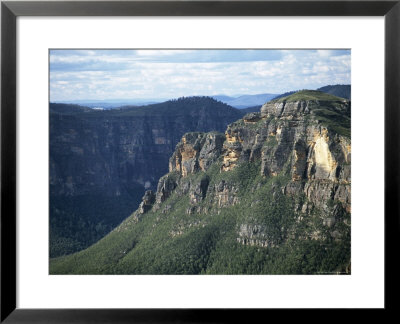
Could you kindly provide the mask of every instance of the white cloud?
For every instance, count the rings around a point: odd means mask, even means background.
[[[279,60],[264,60],[220,61],[223,55],[219,55],[219,61],[213,62],[176,62],[177,54],[184,54],[196,55],[196,51],[184,51],[146,50],[135,51],[123,52],[119,55],[112,51],[100,54],[96,51],[84,52],[85,55],[75,52],[70,55],[59,53],[50,57],[51,70],[50,75],[51,100],[99,99],[123,99],[134,98],[138,96],[142,98],[175,97],[199,94],[224,94],[228,95],[266,93],[281,93],[286,91],[307,88],[314,89],[328,84],[343,83],[350,83],[350,71],[351,63],[349,51],[327,51],[323,50],[313,51],[279,51]],[[157,58],[163,57],[163,60],[137,60],[138,57]],[[239,57],[240,52],[236,51],[235,56]],[[168,57],[174,58],[168,63]]]
[[[196,52],[192,50],[136,50],[135,53],[140,56],[144,56],[148,57],[151,56],[155,57],[162,56],[170,56],[175,55],[186,54]]]

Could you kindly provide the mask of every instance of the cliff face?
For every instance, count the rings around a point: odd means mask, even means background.
[[[181,111],[171,113],[168,106],[164,111],[152,112],[153,106],[148,107],[145,114],[124,112],[114,113],[105,111],[89,113],[67,115],[54,113],[50,113],[50,185],[53,186],[52,193],[66,195],[86,194],[98,190],[112,196],[119,196],[124,189],[128,188],[133,184],[137,184],[145,188],[156,188],[158,179],[168,171],[168,161],[176,146],[184,133],[194,131],[224,131],[227,125],[240,117],[241,113],[235,109],[210,99],[199,98],[200,104],[195,99],[187,98],[178,103],[183,106]]]
[[[350,102],[333,96],[323,96],[319,92],[305,91],[265,104],[258,113],[250,113],[227,127],[225,133],[188,133],[182,137],[169,161],[169,173],[160,178],[156,191],[147,191],[140,208],[102,241],[75,257],[84,267],[71,268],[71,261],[67,259],[55,262],[52,268],[55,273],[73,272],[104,273],[313,273],[350,273],[351,157],[350,120]],[[87,268],[88,259],[97,258],[100,252],[107,254],[116,253],[116,263],[108,263]],[[126,247],[119,255],[113,246]]]
[[[95,111],[74,106],[52,104],[50,108],[50,221],[52,230],[53,256],[72,252],[86,247],[103,236],[136,209],[146,189],[156,189],[158,179],[168,171],[168,161],[176,145],[184,133],[192,131],[223,131],[227,125],[241,116],[240,111],[209,98],[186,98],[161,104],[115,111]]]
[[[301,100],[290,102],[270,102],[261,107],[261,112],[248,114],[238,121],[229,125],[223,138],[222,134],[185,134],[170,160],[169,174],[159,180],[155,210],[175,191],[180,195],[189,194],[191,207],[187,210],[201,212],[205,209],[195,207],[210,194],[210,210],[212,205],[222,207],[239,202],[238,191],[241,182],[228,183],[223,180],[213,187],[209,188],[209,180],[205,176],[197,183],[184,180],[188,175],[207,170],[214,161],[221,160],[220,172],[230,172],[242,163],[260,163],[260,173],[263,177],[268,178],[287,175],[287,182],[277,189],[287,196],[299,197],[304,196],[303,200],[296,203],[295,211],[301,218],[317,209],[322,213],[323,222],[329,229],[346,214],[351,212],[351,141],[349,137],[336,133],[330,126],[319,119],[317,114],[320,109],[335,112],[342,116],[350,116],[350,102],[345,100],[326,101]],[[243,242],[252,243],[257,242],[263,246],[267,244],[265,240],[255,241],[251,237],[258,236],[263,237],[262,225],[256,225],[256,229],[246,224],[241,224],[238,238]]]
[[[294,194],[304,191],[309,203],[322,208],[330,200],[340,203],[349,213],[351,209],[350,185],[351,181],[351,143],[345,128],[340,135],[335,130],[335,124],[325,123],[324,119],[320,119],[318,114],[321,109],[342,116],[350,116],[350,103],[344,100],[340,101],[325,101],[302,100],[291,102],[273,102],[263,105],[259,114],[254,113],[246,116],[240,121],[229,126],[226,132],[226,141],[224,145],[223,163],[222,170],[226,171],[231,169],[241,162],[261,160],[261,175],[274,177],[283,172],[290,174],[290,181],[284,188],[285,194]],[[306,209],[306,204],[301,208]]]

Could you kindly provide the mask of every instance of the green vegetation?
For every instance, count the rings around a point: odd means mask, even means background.
[[[181,179],[187,183],[197,183],[206,176],[210,179],[209,188],[214,188],[222,181],[231,188],[238,188],[237,195],[239,203],[228,203],[225,207],[217,208],[215,195],[209,191],[205,199],[195,207],[208,212],[187,214],[190,206],[188,195],[181,195],[176,192],[160,206],[159,210],[145,213],[138,223],[133,215],[125,220],[121,225],[104,238],[86,250],[50,261],[50,273],[55,274],[75,273],[80,274],[240,274],[272,274],[333,273],[344,270],[350,259],[349,229],[345,228],[345,240],[334,241],[322,222],[317,210],[310,218],[299,223],[294,207],[299,201],[304,201],[304,197],[290,197],[282,194],[280,188],[288,182],[289,178],[285,173],[271,179],[260,176],[260,163],[243,163],[233,170],[228,172],[219,173],[220,163],[216,163],[206,172],[200,172]],[[254,245],[246,245],[240,242],[242,228],[253,230],[259,228],[263,229],[253,237],[268,246]],[[322,240],[299,239],[316,231],[326,234],[326,238]],[[161,212],[167,204],[173,206],[168,214]]]
[[[50,103],[50,105],[49,109],[51,113],[56,113],[62,115],[72,115],[76,114],[85,113],[93,111],[92,109],[80,105],[56,103]]]
[[[241,109],[240,111],[244,114],[250,113],[253,112],[260,112],[260,110],[262,106],[263,105],[258,105],[256,106],[250,107]]]
[[[50,257],[56,257],[72,253],[88,247],[106,235],[121,222],[121,215],[129,216],[132,210],[136,209],[142,198],[144,189],[138,186],[131,196],[126,193],[117,197],[113,196],[102,196],[100,193],[75,196],[50,196]]]
[[[338,134],[343,136],[350,137],[351,135],[351,121],[350,117],[340,113],[334,111],[329,109],[320,108],[313,110],[313,114],[316,116],[314,117],[329,129],[331,129]]]
[[[303,100],[307,100],[332,101],[343,101],[344,99],[336,96],[319,91],[315,90],[303,90],[299,91],[282,98],[272,100],[271,102],[293,102]]]
[[[223,132],[228,124],[240,118],[243,113],[236,109],[207,97],[189,97],[146,106],[106,110],[96,110],[78,105],[49,103],[50,145],[49,149],[50,157],[50,257],[57,257],[84,249],[103,237],[117,226],[137,208],[146,188],[156,189],[157,181],[168,169],[168,161],[177,143],[186,132],[217,130]]]
[[[266,146],[270,146],[272,147],[276,145],[277,145],[278,142],[277,141],[276,136],[271,135],[269,136],[268,137],[264,145]]]
[[[339,84],[335,85],[330,85],[319,88],[317,90],[343,98],[348,99],[350,100],[351,96],[351,85],[342,85]]]
[[[313,90],[302,90],[281,98],[275,99],[270,102],[285,102],[308,101],[308,107],[311,111],[311,115],[322,124],[334,132],[343,136],[350,137],[351,135],[351,115],[350,106],[343,105],[344,99],[324,92]],[[307,114],[305,118],[308,118]]]
[[[85,250],[69,255],[50,259],[50,274],[310,274],[349,273],[351,252],[350,227],[350,214],[346,211],[347,205],[331,198],[334,188],[324,186],[329,179],[306,177],[303,172],[292,182],[293,163],[301,162],[300,157],[310,154],[305,143],[304,150],[301,135],[309,124],[313,126],[312,130],[318,130],[317,123],[323,124],[329,129],[329,138],[333,138],[330,149],[338,159],[339,165],[344,165],[341,146],[332,144],[338,138],[331,135],[337,134],[350,137],[350,105],[343,99],[317,91],[303,90],[280,99],[276,102],[307,100],[310,113],[304,114],[304,120],[281,119],[272,116],[254,123],[249,123],[239,120],[230,125],[230,131],[240,133],[240,140],[229,144],[240,152],[250,155],[248,147],[256,145],[253,140],[257,134],[263,137],[255,157],[251,162],[244,162],[241,156],[236,167],[229,171],[222,172],[222,156],[205,172],[201,171],[182,177],[178,171],[167,174],[161,179],[167,183],[165,189],[169,194],[167,199],[144,214],[134,213],[102,239]],[[74,246],[75,240],[69,241],[54,232],[56,243]],[[293,151],[294,139],[300,148],[297,161]],[[182,107],[189,107],[187,98],[177,100]],[[313,190],[303,189],[310,184],[318,184]],[[136,113],[128,109],[114,114]],[[261,167],[270,162],[271,172]],[[274,132],[279,124],[282,132]],[[164,108],[154,105],[156,110]],[[317,205],[316,199],[323,200]],[[333,186],[341,186],[338,181]],[[339,201],[347,201],[345,196]],[[270,175],[263,177],[262,172]]]
[[[162,116],[166,114],[173,115],[185,115],[192,111],[207,110],[212,109],[215,113],[224,114],[229,113],[237,115],[238,119],[242,117],[245,113],[224,103],[215,100],[210,97],[202,96],[203,97],[196,96],[192,97],[184,97],[160,103],[141,106],[127,106],[106,110],[94,110],[89,108],[76,105],[66,104],[50,104],[50,108],[52,112],[79,115],[87,119],[119,117],[123,118],[128,117],[153,117]]]
[[[338,84],[336,85],[330,85],[326,86],[316,89],[316,91],[318,91],[332,95],[342,98],[349,99],[350,101],[351,95],[351,85],[342,85]],[[279,98],[287,97],[295,93],[301,91],[299,90],[295,91],[290,91],[279,95],[272,99],[274,100],[281,99]]]

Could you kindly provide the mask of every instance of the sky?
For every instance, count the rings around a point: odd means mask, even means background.
[[[288,91],[304,89],[315,89],[327,85],[351,83],[351,50],[345,50],[147,50],[81,50],[50,50],[50,101],[136,99],[167,99],[197,95],[220,95],[237,96],[245,94],[256,94],[267,93],[280,94]]]

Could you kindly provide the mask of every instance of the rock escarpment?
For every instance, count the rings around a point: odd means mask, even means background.
[[[350,273],[351,174],[350,101],[314,91],[302,91],[265,104],[260,112],[247,115],[228,126],[224,133],[188,133],[182,137],[169,161],[169,172],[159,179],[156,193],[146,192],[140,208],[101,241],[79,254],[55,262],[51,268],[52,273],[195,274],[297,274]]]
[[[94,111],[88,108],[72,105],[50,104],[50,218],[51,236],[50,245],[52,257],[69,253],[85,248],[102,237],[136,209],[146,189],[156,191],[158,179],[168,171],[168,161],[183,134],[193,131],[224,131],[227,125],[242,116],[238,110],[207,97],[191,97],[143,107],[136,107],[106,111]],[[199,156],[199,168],[208,168],[207,160]]]
[[[338,100],[325,101],[313,100],[285,101],[273,101],[262,106],[261,111],[257,116],[250,119],[246,116],[242,120],[230,125],[226,132],[227,141],[224,145],[225,151],[222,170],[227,171],[235,167],[238,163],[247,161],[251,162],[257,159],[261,160],[261,174],[265,176],[276,176],[282,172],[286,172],[290,175],[291,180],[284,189],[286,194],[304,192],[310,202],[317,206],[322,207],[330,200],[340,202],[346,210],[350,212],[351,204],[350,186],[351,180],[351,141],[346,132],[342,130],[342,134],[336,132],[337,125],[324,122],[323,118],[319,118],[321,110],[344,117],[350,116],[350,101]]]
[[[293,198],[293,212],[299,221],[312,215],[318,213],[321,221],[330,237],[338,239],[341,235],[337,229],[342,225],[345,218],[348,225],[351,208],[351,141],[349,135],[350,101],[331,96],[320,98],[318,92],[309,91],[303,97],[298,93],[291,97],[273,101],[263,105],[259,113],[251,113],[229,125],[224,135],[215,133],[193,133],[185,134],[177,146],[170,160],[169,167],[170,173],[160,179],[157,192],[154,210],[162,209],[162,205],[171,195],[175,194],[180,197],[188,194],[190,207],[186,208],[188,214],[199,213],[219,213],[221,208],[239,203],[241,199],[239,193],[243,179],[229,180],[224,178],[224,173],[227,175],[243,164],[259,165],[258,173],[265,179],[280,178],[284,177],[285,181],[271,190],[273,195],[282,195]],[[273,241],[269,242],[265,223],[254,221],[238,224],[237,241],[243,244],[266,246],[276,245]],[[217,166],[220,180],[214,182],[206,172],[212,165]],[[317,239],[327,235],[316,229],[308,234],[309,238]],[[250,207],[257,205],[255,200]],[[203,176],[191,177],[204,173]],[[169,204],[167,210],[172,210]]]
[[[225,138],[222,134],[214,132],[205,134],[203,133],[186,133],[176,147],[175,151],[169,161],[169,172],[178,171],[183,176],[200,171],[206,171],[211,165],[221,154]]]

